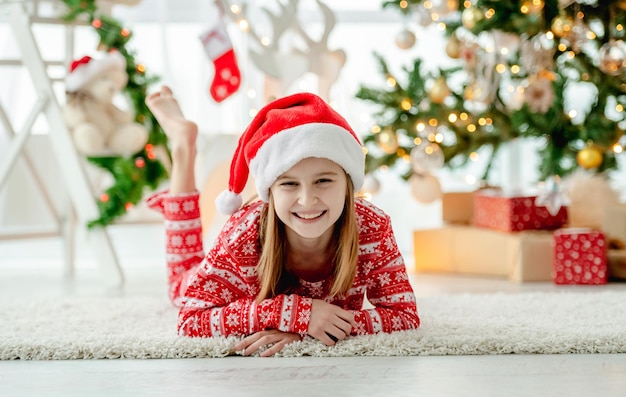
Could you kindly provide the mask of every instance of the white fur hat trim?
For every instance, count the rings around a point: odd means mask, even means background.
[[[126,61],[122,54],[117,51],[108,52],[103,58],[97,59],[86,56],[78,60],[73,61],[68,74],[65,80],[65,87],[67,92],[76,92],[98,75],[107,69],[114,68],[124,71],[126,67]]]

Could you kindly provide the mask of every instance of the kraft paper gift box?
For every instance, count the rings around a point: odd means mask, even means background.
[[[604,218],[602,221],[602,230],[606,235],[607,240],[613,243],[614,246],[619,249],[626,249],[626,204],[618,204],[616,205],[608,206],[604,211]]]
[[[554,232],[554,275],[553,280],[555,284],[606,284],[608,276],[607,259],[607,251],[605,235],[601,231],[587,228],[563,228]]]
[[[536,195],[518,195],[491,189],[485,189],[475,192],[474,199],[474,226],[492,229],[507,232],[515,232],[525,230],[553,230],[567,224],[567,208],[562,206],[556,215],[551,215],[546,207],[535,205]]]
[[[608,267],[609,276],[620,279],[626,279],[626,250],[609,249],[607,253]]]
[[[473,210],[474,202],[473,204],[474,191],[470,191],[466,192],[444,192],[442,195],[442,219],[444,223],[463,224],[471,224],[473,220]]]
[[[608,249],[607,254],[609,276],[622,279],[626,279],[626,204],[619,204],[610,206],[605,209],[605,215],[602,224],[602,230],[606,236]]]
[[[551,231],[526,231],[518,233],[505,233],[493,230],[462,225],[449,225],[441,228],[418,230],[414,231],[414,250],[415,270],[419,272],[437,272],[502,277],[518,282],[533,281],[552,281],[553,240]]]

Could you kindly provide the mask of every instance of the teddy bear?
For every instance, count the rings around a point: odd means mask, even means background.
[[[121,92],[128,82],[128,74],[126,70],[126,60],[118,51],[108,53],[97,59],[85,56],[71,63],[70,70],[65,80],[66,92],[66,103],[63,108],[63,115],[72,136],[74,144],[78,152],[90,157],[129,156],[138,152],[144,147],[148,139],[148,131],[143,125],[133,121],[133,116],[130,111],[123,110],[114,104],[113,100],[115,96]]]

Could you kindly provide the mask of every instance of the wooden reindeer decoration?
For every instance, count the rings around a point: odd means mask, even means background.
[[[230,18],[238,22],[240,26],[247,24],[247,29],[243,28],[256,44],[258,48],[249,50],[250,57],[254,63],[266,76],[264,97],[266,101],[285,95],[292,84],[307,73],[314,73],[318,79],[318,95],[329,101],[331,87],[335,83],[346,60],[345,52],[341,50],[330,50],[328,46],[328,39],[335,25],[336,21],[332,10],[319,0],[316,0],[323,16],[324,24],[324,29],[319,41],[314,41],[297,20],[297,15],[299,0],[289,0],[285,3],[278,1],[279,11],[274,13],[266,8],[261,8],[271,22],[272,30],[272,38],[262,38],[250,25],[246,5],[236,6],[230,6],[227,0],[220,0],[220,5]],[[289,33],[296,34],[301,37],[306,47],[305,49],[294,48],[282,49],[279,44],[282,36]]]
[[[330,96],[330,90],[332,86],[337,80],[346,61],[346,54],[342,49],[330,50],[328,46],[328,39],[336,23],[334,14],[330,8],[319,0],[316,0],[323,16],[324,22],[324,30],[318,42],[312,39],[297,21],[293,24],[293,28],[297,31],[304,40],[308,47],[308,53],[300,52],[309,59],[309,71],[318,76],[318,94],[328,101]]]

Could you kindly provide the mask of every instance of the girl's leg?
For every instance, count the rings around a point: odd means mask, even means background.
[[[147,105],[169,138],[172,160],[169,192],[157,193],[148,199],[148,205],[162,213],[165,218],[166,246],[166,260],[168,269],[169,295],[173,303],[178,306],[181,304],[186,289],[196,273],[196,269],[204,257],[202,241],[202,232],[199,208],[199,194],[196,189],[195,182],[194,167],[196,151],[197,125],[185,118],[169,87],[164,86],[161,90],[150,95],[146,99]]]
[[[196,142],[198,131],[197,125],[185,118],[176,99],[174,97],[170,88],[164,85],[161,90],[149,95],[146,99],[146,104],[153,114],[167,135],[170,144],[172,159],[172,169],[170,177],[170,194],[178,194],[196,191],[195,181],[194,166],[196,155]]]

